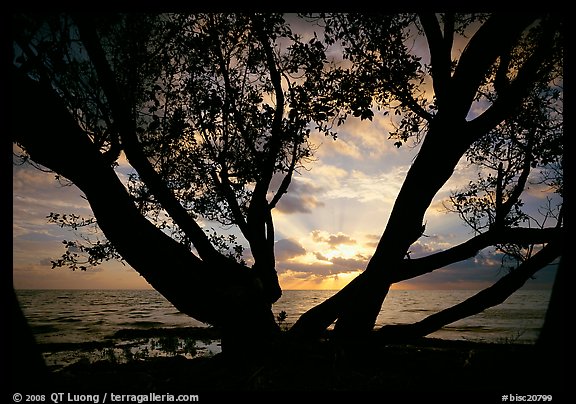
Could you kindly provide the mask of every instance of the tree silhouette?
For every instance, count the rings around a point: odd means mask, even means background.
[[[364,272],[332,297],[304,314],[289,331],[294,335],[317,337],[335,321],[336,336],[357,336],[371,331],[391,285],[477,255],[481,249],[494,246],[515,262],[512,272],[480,295],[410,327],[381,329],[383,338],[426,335],[448,323],[495,305],[520,287],[532,274],[561,256],[563,224],[559,198],[551,200],[543,221],[522,211],[522,194],[534,170],[562,197],[562,73],[561,22],[556,15],[465,15],[343,14],[308,16],[323,25],[325,36],[303,41],[278,14],[226,14],[150,15],[130,14],[92,17],[85,15],[15,16],[14,42],[12,138],[32,160],[77,185],[84,193],[106,241],[84,246],[72,241],[66,245],[88,254],[87,265],[78,263],[78,255],[66,254],[52,265],[84,268],[120,256],[183,313],[223,329],[224,350],[238,351],[270,342],[279,331],[270,307],[281,295],[275,267],[273,209],[289,188],[293,174],[314,154],[308,138],[312,127],[335,138],[338,126],[351,116],[370,120],[377,113],[394,115],[397,131],[389,135],[398,147],[415,140],[421,147],[406,177],[378,245]],[[461,245],[418,259],[406,259],[410,246],[424,234],[426,209],[463,158],[484,168],[478,180],[452,195],[450,208],[475,230],[475,236]],[[233,236],[204,230],[201,220],[237,227],[250,246],[251,263],[244,263],[241,248]],[[63,226],[92,225],[94,220],[53,214],[50,219]],[[410,38],[425,38],[430,59],[427,63],[411,51]],[[114,169],[122,155],[136,172],[123,184]],[[327,62],[326,47],[341,46],[346,63],[336,66]],[[452,55],[456,35],[470,37],[459,58]]]
[[[230,306],[241,312],[245,300],[248,317],[255,316],[254,335],[265,336],[278,330],[269,307],[281,294],[275,269],[272,210],[289,187],[293,173],[311,153],[307,140],[310,122],[317,121],[320,129],[329,132],[329,116],[318,108],[325,87],[320,87],[325,48],[316,40],[303,43],[289,31],[281,15],[125,15],[93,19],[84,15],[52,16],[40,20],[17,15],[17,25],[23,28],[15,34],[16,62],[12,73],[17,81],[14,106],[24,114],[23,104],[38,110],[50,125],[40,132],[38,127],[22,125],[21,115],[14,120],[14,138],[34,160],[73,182],[85,193],[107,242],[89,246],[67,241],[67,247],[88,253],[88,263],[98,263],[117,253],[182,311],[205,322],[238,331],[241,324],[225,325],[233,319]],[[207,234],[195,219],[202,218],[238,227],[250,245],[253,258],[251,269],[239,260],[241,248],[227,245],[221,235]],[[135,171],[125,189],[113,170],[122,152]],[[64,226],[76,227],[93,223],[75,216],[51,215],[51,220]],[[77,253],[66,254],[52,265],[80,267]],[[282,54],[277,53],[274,42],[283,40],[290,44]],[[55,135],[51,140],[36,137],[50,128]],[[146,245],[154,257],[138,253]],[[146,240],[142,244],[128,234],[138,234]],[[54,165],[53,158],[67,163]],[[46,150],[44,140],[54,147]],[[271,189],[273,179],[280,185]]]
[[[561,214],[555,229],[528,229],[518,227],[522,214],[517,209],[530,169],[538,167],[551,172],[561,170],[561,111],[558,101],[561,88],[561,54],[558,16],[525,15],[512,19],[509,15],[471,16],[444,15],[440,21],[437,16],[429,14],[399,18],[403,28],[414,24],[425,34],[430,55],[430,66],[410,58],[406,40],[390,22],[391,16],[338,14],[327,17],[329,30],[335,40],[342,40],[360,75],[372,78],[367,89],[381,108],[392,109],[402,116],[398,132],[391,134],[399,146],[414,136],[422,145],[406,177],[377,248],[365,271],[335,295],[303,315],[293,329],[304,334],[315,334],[336,320],[335,330],[343,335],[358,335],[372,330],[377,316],[391,284],[473,256],[482,249],[494,245],[505,245],[532,251],[534,244],[549,244],[550,255],[539,264],[538,270],[560,255]],[[409,247],[422,236],[425,227],[424,216],[434,196],[451,176],[457,164],[466,153],[472,161],[485,163],[504,160],[506,165],[482,192],[493,196],[491,200],[478,197],[478,186],[471,184],[474,192],[465,191],[454,196],[453,207],[468,223],[485,222],[475,231],[488,230],[461,245],[437,254],[417,260],[406,260]],[[452,59],[452,46],[457,33],[462,33],[471,23],[480,25],[457,60]],[[423,83],[431,78],[434,98],[427,98],[414,83]],[[404,46],[403,59],[390,54],[388,44],[397,42]],[[477,103],[483,103],[483,111],[476,116],[471,115],[471,108]],[[561,179],[553,174],[557,191],[562,192]],[[537,151],[532,142],[541,142],[547,146]],[[530,267],[528,254],[523,257],[523,264]],[[485,221],[485,214],[492,214],[492,220]],[[436,329],[445,324],[436,323]]]

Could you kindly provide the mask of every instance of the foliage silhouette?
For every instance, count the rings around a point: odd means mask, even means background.
[[[106,241],[65,244],[88,253],[88,264],[98,264],[107,259],[121,257],[182,312],[223,329],[225,351],[237,353],[262,349],[280,334],[270,307],[281,295],[275,263],[273,210],[290,187],[292,176],[314,158],[309,138],[312,129],[337,139],[338,126],[351,117],[370,121],[376,113],[389,115],[398,129],[388,135],[397,147],[416,141],[420,148],[399,193],[381,239],[364,272],[334,296],[304,314],[288,332],[296,336],[317,338],[334,322],[337,337],[354,337],[371,332],[391,284],[470,258],[486,247],[495,247],[513,261],[510,278],[524,279],[562,255],[563,214],[562,209],[562,21],[557,15],[449,14],[324,14],[299,17],[319,24],[324,33],[303,41],[280,14],[126,14],[99,16],[77,15],[14,15],[13,100],[12,138],[29,159],[77,185],[84,193]],[[418,259],[406,259],[410,246],[424,234],[426,209],[462,159],[483,168],[477,180],[453,194],[449,205],[477,234],[461,245]],[[522,211],[522,195],[535,171],[559,198],[551,199],[541,219]],[[490,299],[464,303],[466,311],[450,310],[449,322],[497,303],[522,285],[519,281],[487,289]],[[423,321],[430,326],[393,331],[394,338],[426,335],[446,324],[444,314]],[[228,234],[207,231],[200,224],[207,221],[237,228],[249,246],[251,254],[246,262],[241,242]],[[52,221],[75,228],[94,223],[92,219],[69,218],[51,214]],[[117,177],[117,164],[124,156],[134,171],[125,185]],[[64,254],[55,266],[79,265],[78,255]],[[469,38],[458,59],[453,56],[454,42],[460,37]],[[343,61],[328,61],[327,53],[333,46],[342,49]],[[412,51],[416,39],[425,44],[430,61]]]

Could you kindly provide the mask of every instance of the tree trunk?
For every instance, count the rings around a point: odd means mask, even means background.
[[[569,350],[565,333],[567,330],[566,301],[567,270],[568,266],[567,261],[570,256],[563,254],[560,259],[544,323],[538,339],[536,343],[537,351],[543,369],[547,369],[546,377],[553,382],[552,386],[557,386],[557,391],[565,391],[566,385],[567,374],[566,370],[569,366],[567,353]]]
[[[366,269],[366,279],[363,288],[355,293],[353,303],[342,310],[334,330],[342,334],[365,333],[372,330],[378,314],[392,282],[391,276],[400,265],[409,248],[424,233],[424,216],[434,196],[451,176],[456,165],[469,145],[460,141],[454,141],[448,148],[443,139],[454,139],[458,133],[464,129],[464,125],[445,125],[439,119],[432,126],[423,143],[419,153],[408,173],[396,200],[385,230],[375,252]],[[437,159],[440,152],[444,158]]]
[[[508,91],[498,94],[498,100],[480,116],[468,122],[466,118],[478,89],[497,58],[506,53],[526,28],[535,20],[536,16],[526,15],[511,21],[507,15],[494,15],[474,34],[461,56],[452,76],[440,67],[451,65],[450,52],[436,51],[443,48],[443,43],[430,43],[435,65],[432,72],[435,91],[440,98],[437,113],[430,121],[429,129],[418,155],[410,169],[396,200],[384,233],[373,256],[364,272],[334,296],[304,315],[294,326],[294,333],[308,335],[337,320],[335,330],[339,335],[350,335],[367,332],[372,329],[391,284],[398,278],[398,271],[409,248],[422,234],[425,228],[424,215],[435,195],[451,176],[456,165],[472,143],[513,113],[538,77],[538,70],[547,55],[546,46],[539,46],[508,87]],[[431,41],[443,41],[441,35],[436,35]],[[543,45],[552,37],[544,35]],[[427,20],[429,34],[431,21]]]
[[[465,125],[444,125],[439,118],[432,127],[424,141],[420,151],[409,171],[396,200],[384,233],[373,256],[364,272],[330,299],[322,303],[297,321],[293,328],[295,334],[308,335],[314,334],[325,325],[330,324],[337,319],[335,330],[337,335],[348,336],[368,333],[372,330],[383,302],[393,281],[396,270],[400,267],[409,247],[422,235],[424,228],[423,222],[425,213],[436,193],[451,176],[456,165],[468,146],[467,138],[455,136],[464,130]],[[444,143],[444,139],[457,139],[449,145]],[[437,159],[440,152],[444,158]]]
[[[565,262],[566,258],[564,254],[560,259],[545,319],[537,344],[542,350],[548,353],[552,357],[557,358],[561,358],[565,351],[565,329],[566,319],[564,311],[564,305],[566,294],[566,266]]]
[[[198,320],[221,328],[230,339],[241,338],[255,346],[278,331],[271,309],[249,268],[227,261],[225,266],[220,262],[202,261],[186,248],[162,232],[139,213],[126,190],[111,167],[103,158],[51,90],[13,70],[12,78],[17,90],[12,92],[13,121],[12,130],[13,140],[22,146],[34,161],[69,179],[84,192],[100,228],[125,260],[180,311]]]

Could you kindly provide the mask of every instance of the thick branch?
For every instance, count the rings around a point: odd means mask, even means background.
[[[282,144],[282,138],[283,134],[282,123],[285,104],[281,75],[277,68],[272,46],[263,22],[257,16],[254,21],[254,28],[257,36],[263,48],[266,59],[266,63],[274,90],[276,105],[270,131],[270,138],[267,145],[268,151],[263,160],[259,165],[259,175],[252,195],[248,212],[248,224],[251,230],[249,239],[255,260],[263,260],[266,266],[273,270],[274,266],[273,249],[268,248],[273,240],[267,240],[267,224],[271,209],[266,198]]]
[[[102,87],[110,104],[115,123],[120,133],[123,147],[129,162],[136,170],[140,177],[144,181],[176,223],[186,234],[193,243],[202,259],[215,259],[219,260],[227,259],[214,248],[203,230],[192,218],[157,173],[144,153],[137,137],[130,109],[120,91],[113,73],[107,61],[94,26],[89,18],[82,16],[76,16],[82,39],[86,47],[100,79]]]
[[[422,225],[425,213],[438,190],[445,184],[452,175],[455,167],[470,144],[466,138],[459,136],[463,130],[462,123],[445,122],[436,118],[432,123],[419,152],[408,172],[396,199],[388,222],[374,254],[368,266],[367,271],[371,271],[373,267],[384,267],[383,263],[391,264],[402,259],[410,246],[422,235]],[[446,142],[452,142],[451,147],[446,147]],[[442,159],[437,158],[442,152]]]
[[[423,337],[453,322],[479,313],[489,308],[502,303],[538,271],[558,258],[562,251],[562,243],[557,240],[548,244],[530,259],[526,261],[515,270],[506,275],[493,285],[462,302],[432,315],[419,322],[412,324],[397,326],[384,326],[378,331],[381,338],[400,338]]]
[[[268,143],[268,153],[261,165],[260,175],[254,190],[250,206],[250,221],[259,226],[265,222],[265,218],[260,214],[267,208],[266,197],[270,182],[272,178],[276,161],[281,147],[282,123],[285,104],[284,91],[283,93],[281,75],[277,68],[272,48],[264,29],[262,21],[256,19],[254,25],[257,36],[264,50],[267,66],[274,91],[276,102],[273,120],[271,126],[271,134]],[[253,218],[258,218],[258,220],[253,220]]]
[[[192,292],[187,293],[188,301],[171,292],[175,279],[180,279],[180,283],[195,290],[199,280],[204,276],[201,261],[186,248],[165,234],[140,215],[130,196],[112,168],[106,161],[48,86],[43,86],[18,72],[13,71],[12,80],[15,90],[11,100],[13,124],[12,131],[13,140],[22,146],[34,161],[47,167],[73,182],[85,194],[100,228],[128,264],[138,271],[153,286],[181,310],[203,321],[214,321],[212,309],[204,309],[199,303],[206,295],[196,295]]]
[[[212,179],[224,197],[230,208],[236,224],[247,238],[249,238],[249,230],[231,185],[228,175],[227,167],[223,167],[218,176],[215,169],[210,172]]]
[[[430,52],[432,71],[433,87],[437,102],[438,107],[442,109],[449,95],[449,84],[451,72],[451,49],[452,45],[453,27],[448,23],[446,23],[443,36],[437,17],[432,13],[421,13],[419,17],[425,32]],[[450,20],[453,24],[453,19]]]
[[[498,97],[490,107],[470,123],[470,131],[477,136],[485,133],[495,127],[514,111],[522,100],[527,96],[534,83],[540,78],[539,73],[544,66],[543,65],[549,58],[553,50],[553,39],[555,32],[553,28],[548,27],[536,49],[520,68],[515,79],[498,92]]]
[[[496,13],[489,18],[479,29],[469,42],[462,54],[452,78],[451,87],[452,100],[455,116],[462,117],[466,116],[477,91],[489,68],[496,60],[500,56],[506,52],[510,46],[537,17],[533,15],[521,13],[511,18],[510,14],[504,14]]]
[[[105,160],[50,88],[34,81],[13,69],[11,82],[16,90],[12,92],[11,107],[13,123],[11,130],[13,141],[22,146],[34,161],[45,166],[73,182],[85,194],[100,228],[124,259],[160,293],[180,311],[192,317],[215,326],[222,326],[224,335],[232,334],[246,339],[245,343],[267,337],[278,328],[273,318],[269,303],[264,300],[251,272],[244,266],[230,262],[225,265],[209,265],[194,256],[189,249],[171,238],[141,215],[127,191],[110,165]]]
[[[417,277],[454,263],[473,257],[481,250],[492,245],[507,243],[524,244],[534,244],[547,243],[558,239],[561,235],[562,230],[557,228],[536,229],[524,228],[516,228],[512,229],[508,228],[493,228],[488,231],[476,236],[469,240],[459,245],[446,250],[425,257],[414,259],[405,259],[400,267],[392,278],[392,282],[399,282]]]

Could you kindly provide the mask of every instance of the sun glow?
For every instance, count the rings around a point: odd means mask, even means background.
[[[363,271],[353,271],[355,272],[341,273],[337,274],[324,277],[324,278],[320,284],[320,289],[327,290],[339,290],[346,286],[351,281],[359,275]]]
[[[340,290],[361,273],[361,271],[358,271],[322,276],[312,273],[304,273],[292,271],[287,271],[279,275],[279,281],[283,290]]]

